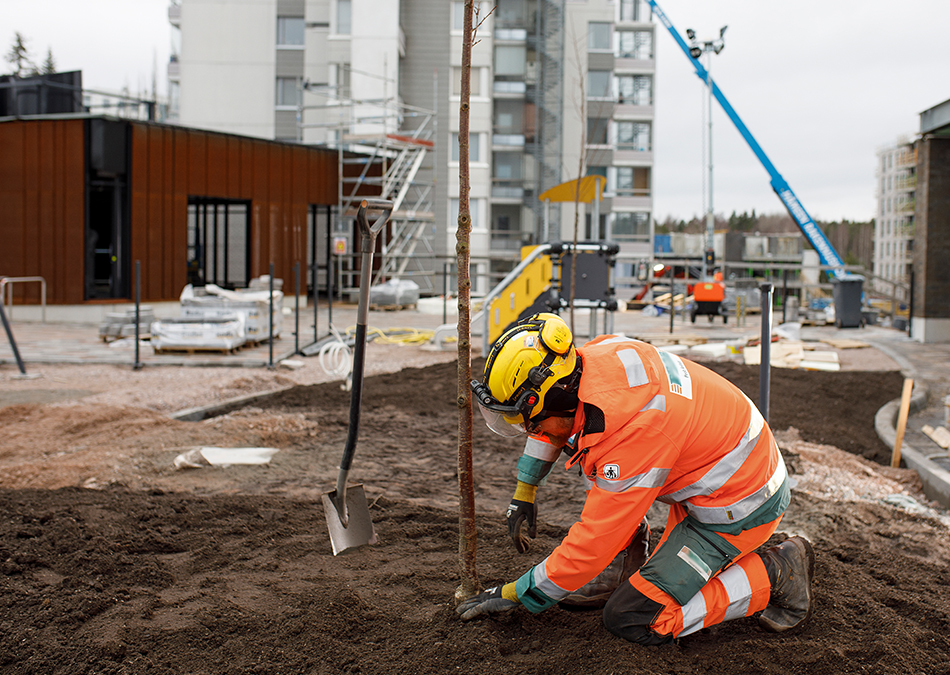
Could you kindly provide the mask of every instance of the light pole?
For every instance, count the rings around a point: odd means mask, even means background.
[[[727,26],[723,26],[720,30],[719,37],[714,40],[701,42],[697,41],[695,31],[687,29],[687,35],[691,42],[690,54],[693,58],[698,60],[703,53],[707,54],[706,73],[706,82],[708,98],[708,139],[707,143],[708,151],[708,201],[706,217],[706,231],[702,271],[702,280],[708,281],[715,264],[714,243],[714,235],[713,187],[712,114],[713,84],[711,76],[711,55],[720,53],[724,47],[724,36]]]

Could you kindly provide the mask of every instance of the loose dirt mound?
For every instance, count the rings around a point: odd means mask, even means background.
[[[380,543],[346,556],[332,556],[319,494],[333,485],[347,430],[349,395],[336,384],[297,387],[243,411],[198,423],[175,422],[140,409],[25,405],[0,410],[0,421],[11,443],[0,454],[0,668],[10,673],[479,673],[498,671],[514,673],[950,673],[950,546],[945,525],[936,518],[914,515],[871,500],[828,500],[810,467],[824,456],[841,470],[823,474],[857,487],[857,478],[914,491],[911,471],[886,469],[856,456],[890,458],[873,431],[874,412],[900,394],[899,373],[807,373],[773,370],[770,415],[774,428],[796,427],[804,440],[783,442],[794,474],[809,491],[796,490],[780,536],[800,532],[814,541],[817,553],[816,610],[811,623],[787,636],[764,635],[752,619],[730,622],[661,648],[640,648],[613,638],[601,626],[599,612],[569,612],[556,608],[535,616],[521,610],[496,619],[462,623],[454,615],[452,597],[457,581],[455,364],[446,364],[367,378],[359,443],[352,477],[365,485]],[[474,421],[479,519],[478,567],[484,586],[513,579],[554,548],[580,510],[584,492],[575,475],[557,469],[540,492],[540,533],[529,554],[518,555],[509,542],[501,513],[511,494],[519,443],[490,435],[478,418]],[[174,471],[170,461],[185,448],[200,445],[271,445],[282,450],[265,466]],[[754,400],[758,398],[757,368],[716,364]],[[84,484],[106,488],[38,490],[31,487]],[[849,462],[819,443],[848,449]],[[664,524],[654,517],[654,537]]]

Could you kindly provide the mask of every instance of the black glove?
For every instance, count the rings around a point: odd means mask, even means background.
[[[512,499],[507,510],[506,515],[509,533],[517,550],[522,553],[528,552],[530,545],[528,538],[537,538],[537,506],[532,502]]]
[[[459,604],[456,609],[462,620],[466,621],[481,616],[508,611],[518,606],[520,603],[505,599],[502,595],[502,585],[489,589]]]

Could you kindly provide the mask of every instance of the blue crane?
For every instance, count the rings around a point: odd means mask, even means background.
[[[710,81],[707,71],[691,53],[690,48],[677,31],[669,19],[654,0],[646,0],[654,13],[668,30],[678,45],[691,62],[699,78],[705,83],[710,82],[714,96],[768,173],[771,179],[771,186],[785,206],[789,213],[811,245],[817,251],[822,264],[832,268],[828,273],[837,278],[845,276],[844,263],[830,242],[808,213],[787,182],[775,167],[714,81]]]

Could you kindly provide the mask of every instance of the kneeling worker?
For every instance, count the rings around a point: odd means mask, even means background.
[[[516,608],[519,604],[536,613],[564,600],[580,605],[606,598],[602,618],[613,634],[638,644],[660,645],[723,621],[762,612],[758,620],[764,629],[778,633],[800,625],[811,615],[814,554],[809,542],[799,536],[756,554],[775,531],[791,499],[785,465],[767,423],[750,400],[730,382],[702,366],[633,339],[606,334],[576,349],[569,327],[555,314],[538,314],[520,322],[497,340],[487,358],[483,381],[472,383],[474,395],[490,429],[503,435],[529,434],[525,454],[519,462],[519,482],[508,513],[510,531],[523,551],[521,528],[535,526],[534,498],[538,485],[564,447],[570,456],[567,467],[579,466],[589,486],[581,518],[549,556],[515,581],[485,591],[456,607],[463,620]],[[649,531],[644,517],[655,499],[670,504],[669,517],[660,544],[644,564]]]

